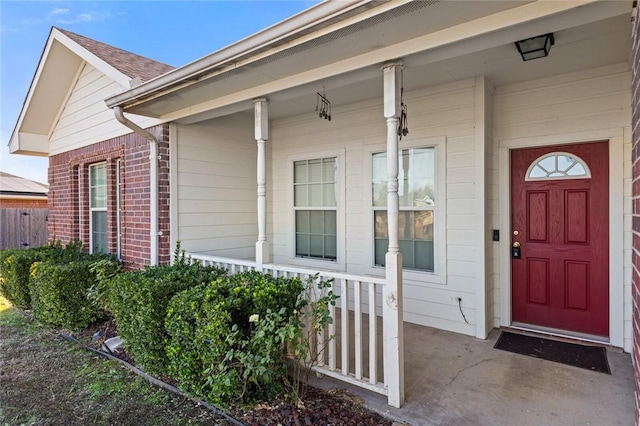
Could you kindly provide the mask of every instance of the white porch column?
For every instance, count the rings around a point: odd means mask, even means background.
[[[259,266],[265,263],[269,263],[269,248],[266,237],[266,141],[268,138],[268,107],[266,98],[259,98],[254,100],[255,126],[255,138],[257,142],[257,202],[258,224],[258,240],[256,243],[256,262]]]
[[[400,75],[402,68],[402,61],[394,61],[383,64],[384,94],[384,114],[387,126],[387,170],[388,174],[387,197],[387,210],[389,245],[385,258],[386,282],[383,292],[383,327],[384,369],[385,383],[388,388],[388,404],[395,407],[400,407],[404,402],[404,363],[403,318],[402,267],[402,255],[399,249],[398,223],[399,219],[398,174],[398,143],[397,128],[401,110],[400,101]]]

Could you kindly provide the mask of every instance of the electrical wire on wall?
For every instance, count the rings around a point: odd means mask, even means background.
[[[469,323],[462,309],[462,299],[463,298],[459,297],[457,299],[459,307],[459,309],[464,320],[466,324],[470,324]]]

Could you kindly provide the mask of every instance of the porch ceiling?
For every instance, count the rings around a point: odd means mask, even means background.
[[[291,81],[297,81],[297,75],[325,66],[328,58],[339,60],[355,54],[390,46],[415,37],[429,24],[430,31],[449,27],[459,22],[518,7],[527,2],[470,2],[468,10],[461,14],[460,3],[443,2],[421,7],[404,14],[398,14],[356,31],[357,35],[344,38],[336,37],[307,49],[242,66],[232,72],[226,73],[133,107],[129,111],[189,124],[242,111],[252,112],[252,97],[265,96],[270,99],[269,116],[273,119],[315,111],[315,93],[325,90],[333,107],[382,96],[382,75],[379,62],[346,72],[337,71],[331,76],[302,82],[284,90],[262,93],[257,93],[248,88],[265,85],[288,74]],[[409,55],[401,55],[404,62],[404,87],[411,90],[478,76],[485,76],[496,86],[616,63],[628,62],[631,42],[630,2],[617,2],[616,8],[598,3],[517,25]],[[523,63],[513,41],[553,31],[556,40],[548,57]],[[190,107],[212,99],[236,98],[246,93],[245,99],[191,111]],[[457,22],[437,20],[443,16],[456,16]]]
[[[478,76],[486,76],[494,86],[499,86],[597,67],[628,62],[631,48],[631,24],[629,15],[622,15],[593,23],[555,32],[555,43],[548,57],[526,62],[522,60],[512,40],[498,46],[460,56],[433,61],[434,57],[447,56],[446,49],[424,52],[404,58],[404,88],[408,91],[466,79]],[[374,66],[286,91],[270,94],[269,116],[273,119],[314,111],[316,100],[315,92],[325,89],[333,107],[382,96],[382,73],[379,66]]]

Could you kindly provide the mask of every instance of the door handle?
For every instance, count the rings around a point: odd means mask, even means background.
[[[516,241],[516,242],[513,243],[511,250],[512,259],[521,259],[521,248],[520,243]]]

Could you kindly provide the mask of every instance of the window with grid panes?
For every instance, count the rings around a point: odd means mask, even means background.
[[[295,161],[293,165],[294,169],[294,200],[295,222],[295,253],[297,257],[336,261],[337,257],[337,159],[333,157],[319,159]]]
[[[431,147],[404,149],[399,151],[398,182],[399,210],[399,244],[403,259],[403,268],[430,272],[434,272],[434,219],[436,194],[435,193],[435,149]],[[385,266],[385,255],[388,249],[387,194],[387,156],[386,152],[372,154],[372,202],[374,226],[374,265]]]
[[[92,253],[106,253],[108,248],[107,245],[107,176],[105,163],[100,163],[89,167],[90,193],[90,247]]]

